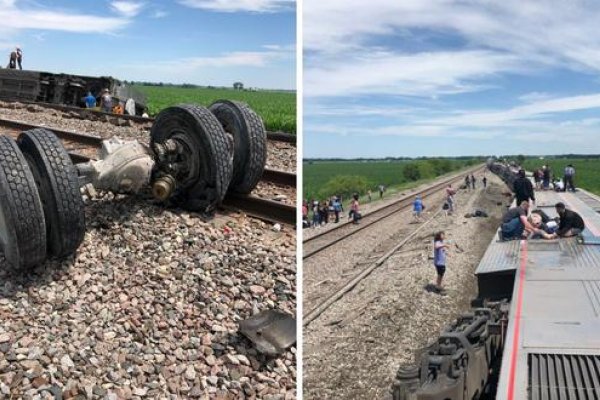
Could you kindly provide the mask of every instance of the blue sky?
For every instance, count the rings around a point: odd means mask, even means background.
[[[123,79],[230,86],[239,79],[248,87],[276,89],[295,89],[296,82],[295,51],[296,14],[294,0],[213,0],[109,1],[62,1],[0,0],[0,52],[4,53],[3,68],[7,64],[10,50],[19,44],[23,50],[24,68],[28,69],[94,75],[109,75]]]
[[[470,155],[600,153],[600,4],[593,1],[546,1],[526,2],[514,0],[493,1],[417,0],[390,1],[386,0],[304,0],[304,11],[304,158],[329,157],[444,156]]]

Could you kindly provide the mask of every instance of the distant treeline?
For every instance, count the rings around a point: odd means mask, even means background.
[[[133,81],[124,81],[124,83],[132,85],[144,86],[157,87],[168,87],[190,89],[209,89],[230,90],[234,91],[235,89],[231,86],[222,86],[200,85],[188,83],[178,84],[159,82]],[[277,89],[269,89],[251,88],[247,88],[246,91],[276,92],[280,92],[295,93],[295,90]]]

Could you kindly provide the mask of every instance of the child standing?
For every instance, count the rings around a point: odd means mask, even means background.
[[[450,246],[444,243],[445,234],[442,230],[434,235],[434,263],[437,272],[436,287],[438,290],[442,290],[442,280],[445,273],[446,267],[446,262],[447,250]]]

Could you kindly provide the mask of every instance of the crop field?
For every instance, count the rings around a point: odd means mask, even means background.
[[[475,160],[458,160],[444,159],[438,160],[398,161],[394,160],[344,161],[303,161],[303,198],[308,199],[323,199],[338,194],[346,197],[355,192],[363,194],[370,188],[375,196],[379,185],[385,185],[387,191],[393,192],[417,185],[427,180],[475,163]]]
[[[535,158],[527,158],[523,164],[524,168],[530,171],[545,164],[549,165],[554,174],[558,177],[562,179],[564,169],[568,164],[572,164],[576,171],[574,182],[576,187],[581,187],[594,193],[600,195],[600,158],[547,158],[543,159]]]
[[[146,95],[150,115],[155,115],[163,109],[170,106],[183,103],[194,103],[208,106],[215,101],[224,99],[244,101],[263,118],[267,131],[281,131],[291,133],[296,133],[296,92],[270,91],[243,91],[230,89],[208,88],[191,88],[167,86],[149,86],[135,85],[138,89]]]

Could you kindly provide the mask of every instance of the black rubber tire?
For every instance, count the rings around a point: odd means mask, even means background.
[[[32,172],[25,158],[12,138],[0,135],[0,218],[5,226],[4,239],[0,233],[0,249],[4,254],[5,259],[10,266],[17,269],[27,269],[46,261],[46,229],[43,208]]]
[[[85,212],[79,186],[78,173],[60,139],[51,131],[44,129],[33,129],[21,133],[17,141],[31,168],[43,206],[46,224],[47,248],[50,256],[59,258],[67,256],[75,252],[83,240],[85,233]]]
[[[225,100],[218,100],[209,107],[222,125],[225,131],[233,136],[234,142],[233,165],[233,175],[229,187],[229,191],[245,194],[249,193],[256,187],[262,176],[267,158],[267,136],[263,121],[248,105],[242,102]]]
[[[227,136],[221,125],[214,115],[205,107],[189,104],[184,104],[167,108],[160,112],[153,124],[151,131],[151,148],[154,148],[154,143],[162,143],[174,135],[184,135],[191,144],[197,166],[197,178],[192,181],[178,182],[175,192],[171,199],[176,205],[191,210],[210,213],[214,211],[226,195],[232,174],[232,154]]]

